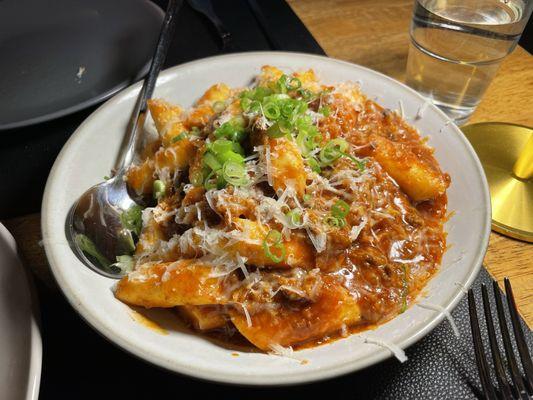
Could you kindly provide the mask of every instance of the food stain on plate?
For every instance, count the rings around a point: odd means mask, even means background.
[[[143,314],[133,309],[130,310],[130,315],[132,319],[144,326],[158,333],[163,335],[167,335],[168,331],[157,323]]]

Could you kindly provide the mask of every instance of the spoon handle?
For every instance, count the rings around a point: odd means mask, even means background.
[[[147,111],[147,100],[151,98],[154,90],[158,75],[164,63],[171,40],[174,32],[176,16],[184,0],[169,0],[157,45],[150,67],[148,74],[140,91],[127,128],[114,169],[116,172],[115,176],[122,175],[127,167],[131,164],[134,158],[136,151],[137,138],[144,125]]]

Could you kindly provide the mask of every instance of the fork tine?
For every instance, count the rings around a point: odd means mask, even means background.
[[[495,331],[490,304],[489,301],[487,287],[483,284],[481,288],[482,291],[483,305],[485,317],[493,360],[496,371],[496,377],[498,382],[500,393],[504,400],[513,399],[513,395],[510,387],[508,383],[506,375],[504,371],[501,356],[499,349],[498,343],[496,338]]]
[[[484,394],[487,400],[497,400],[496,394],[492,385],[490,377],[487,363],[483,349],[483,346],[480,332],[475,300],[473,292],[471,288],[468,292],[468,299],[471,328],[477,365]]]
[[[510,313],[515,338],[525,374],[525,382],[530,394],[533,394],[533,363],[525,340],[523,331],[521,326],[512,289],[509,279],[505,278],[504,280],[506,295]]]
[[[514,352],[511,345],[509,331],[505,317],[501,295],[497,282],[493,280],[493,289],[496,302],[498,317],[506,355],[512,379],[517,393],[514,394],[525,400],[529,400],[520,372],[518,368]]]

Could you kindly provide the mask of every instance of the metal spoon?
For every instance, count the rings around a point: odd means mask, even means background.
[[[182,0],[170,0],[166,12],[155,53],[151,63],[151,67],[140,91],[125,135],[123,140],[115,168],[116,172],[112,178],[87,190],[73,206],[67,218],[66,225],[66,236],[71,248],[82,262],[96,272],[107,277],[119,278],[124,274],[124,270],[113,265],[117,256],[128,254],[134,250],[134,240],[131,223],[133,217],[140,212],[141,208],[131,197],[124,179],[127,169],[134,160],[139,136],[145,121],[147,109],[146,103],[153,93],[158,75],[164,62],[174,30],[177,13],[183,2]]]

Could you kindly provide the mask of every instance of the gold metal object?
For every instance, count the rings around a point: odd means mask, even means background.
[[[493,230],[508,236],[533,243],[533,129],[523,126],[505,123],[493,122],[469,124],[461,128],[475,150],[483,166],[489,186],[492,205],[492,226]]]

